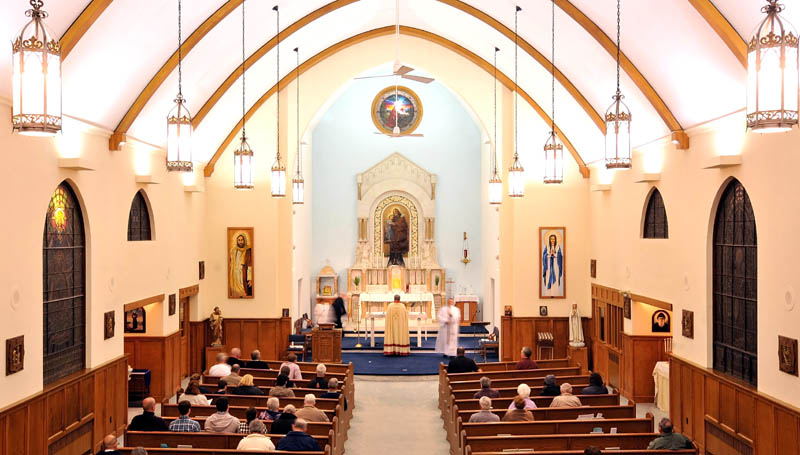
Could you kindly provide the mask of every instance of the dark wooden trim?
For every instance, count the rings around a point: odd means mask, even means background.
[[[633,301],[643,303],[663,309],[672,312],[673,310],[673,304],[652,298],[640,295],[631,293],[630,296]]]
[[[199,294],[199,284],[195,284],[187,287],[181,288],[179,290],[179,298],[182,299],[186,297],[194,296]]]

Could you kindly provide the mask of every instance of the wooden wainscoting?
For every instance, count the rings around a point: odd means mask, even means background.
[[[261,351],[262,360],[276,360],[285,358],[289,342],[288,338],[292,331],[292,325],[291,318],[228,318],[223,320],[223,333],[224,351],[234,347],[240,347],[244,358],[249,359],[251,350],[257,349]],[[191,322],[190,351],[191,368],[192,372],[203,372],[208,366],[205,361],[205,347],[210,345],[210,329],[206,320]]]
[[[549,332],[553,334],[554,340],[554,351],[553,358],[566,358],[569,338],[569,319],[565,317],[511,317],[503,316],[501,320],[501,333],[500,337],[501,347],[501,361],[519,360],[520,352],[523,347],[528,346],[532,348],[536,357],[538,332]],[[584,334],[588,334],[589,324],[588,319],[582,318]]]
[[[180,361],[181,355],[180,351],[181,347],[180,331],[164,337],[152,336],[125,336],[124,343],[125,353],[129,355],[129,359],[132,369],[149,369],[151,373],[150,394],[159,402],[169,399],[179,387],[182,379]]]
[[[618,388],[622,389],[624,379],[623,375],[624,355],[622,342],[623,326],[623,302],[622,295],[618,290],[593,283],[591,287],[592,301],[592,319],[590,335],[586,337],[590,340],[592,361],[590,362],[592,370],[599,373],[605,379],[606,383]]]
[[[622,333],[623,350],[623,363],[621,367],[622,375],[622,395],[636,402],[649,403],[654,402],[655,394],[655,385],[652,373],[657,361],[669,361],[669,355],[666,349],[667,343],[673,337],[656,335],[644,336],[635,336]]]
[[[703,453],[717,455],[780,455],[800,453],[800,409],[796,408],[741,384],[733,379],[684,359],[671,355],[670,360],[670,412],[675,428],[694,440]]]
[[[121,356],[100,366],[73,374],[48,386],[40,393],[0,410],[0,455],[25,454],[71,454],[94,453],[105,435],[113,433],[121,436],[127,422],[127,356]]]

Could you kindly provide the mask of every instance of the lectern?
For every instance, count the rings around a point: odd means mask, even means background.
[[[324,323],[313,329],[312,334],[312,361],[324,363],[342,363],[342,350],[341,346],[342,338],[342,329],[335,329],[333,324]]]

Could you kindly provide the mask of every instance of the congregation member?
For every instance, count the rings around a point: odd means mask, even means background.
[[[264,392],[258,387],[254,385],[254,379],[252,375],[246,373],[241,379],[238,386],[232,389],[230,393],[237,395],[264,395]]]
[[[246,362],[240,359],[241,355],[241,351],[238,347],[236,348],[232,348],[230,354],[226,361],[232,368],[235,365],[237,365],[244,368]]]
[[[265,410],[258,416],[259,419],[264,420],[274,421],[278,419],[281,414],[279,410],[280,403],[278,397],[270,397],[267,402],[267,406]]]
[[[578,407],[582,406],[580,399],[576,396],[572,395],[572,386],[568,383],[563,383],[560,387],[561,395],[554,397],[550,407]]]
[[[280,365],[281,370],[285,367],[289,367],[289,372],[288,376],[291,381],[299,380],[303,380],[302,375],[300,368],[297,364],[297,356],[293,353],[289,353],[287,357],[287,361]],[[283,371],[280,372],[283,373]]]
[[[522,370],[539,369],[535,361],[531,359],[532,353],[532,349],[526,346],[522,348],[521,354],[521,358],[518,362],[515,367],[516,370]]]
[[[671,420],[665,417],[661,419],[659,426],[660,436],[649,443],[647,450],[670,450],[693,449],[694,447],[691,441],[682,434],[674,432],[673,424]]]
[[[198,383],[198,384],[202,384],[202,378],[201,374],[197,373],[193,373],[189,378],[189,382],[193,381]],[[206,388],[201,385],[199,387],[199,389],[201,394],[207,394],[214,393],[214,391]]]
[[[199,383],[192,381],[190,381],[185,392],[180,396],[182,400],[188,401],[191,405],[207,405],[210,403],[207,397],[200,392]]]
[[[251,352],[251,360],[246,363],[246,368],[257,369],[269,369],[269,366],[267,362],[261,360],[261,356],[260,351],[256,349]]]
[[[291,371],[290,372],[290,367],[287,365],[285,365],[279,368],[279,376],[283,376],[287,379],[286,386],[287,387],[291,388],[295,387],[295,385],[293,381],[290,377]]]
[[[319,398],[334,399],[338,399],[341,394],[339,390],[337,378],[331,378],[328,382],[328,387],[327,391],[321,394]],[[348,403],[346,398],[344,398],[343,403],[345,412],[348,408]]]
[[[201,431],[201,426],[198,422],[189,418],[189,416],[192,404],[186,400],[181,400],[178,404],[178,409],[180,416],[169,424],[169,431],[174,432],[197,432]]]
[[[312,394],[306,394],[304,398],[304,404],[303,408],[297,411],[296,415],[298,419],[305,419],[305,421],[316,422],[329,422],[330,420],[324,412],[316,407],[316,396]]]
[[[583,388],[581,394],[584,395],[607,394],[610,393],[608,389],[604,384],[602,377],[599,373],[595,372],[590,374],[589,381],[589,386]]]
[[[525,409],[525,399],[519,396],[514,398],[512,405],[513,405],[513,409],[508,410],[502,418],[501,420],[506,422],[511,421],[533,421],[534,419],[533,415],[530,411]]]
[[[500,394],[498,390],[491,388],[491,379],[485,376],[480,378],[481,389],[474,394],[473,398],[478,399],[482,397],[495,398],[499,398]]]
[[[144,447],[138,446],[131,451],[131,455],[148,455],[147,451]]]
[[[545,375],[544,384],[542,390],[539,395],[542,396],[557,396],[561,394],[560,388],[556,383],[556,379],[555,375]]]
[[[537,408],[536,404],[530,398],[531,388],[526,384],[522,383],[517,387],[517,391],[518,397],[521,397],[524,401],[524,409],[528,410]],[[514,408],[514,403],[512,402],[508,409],[510,410]]]
[[[296,407],[290,404],[285,406],[279,418],[272,423],[270,429],[270,434],[287,434],[292,430],[292,426],[297,419],[296,412]]]
[[[234,386],[238,386],[242,378],[239,373],[241,369],[240,365],[234,364],[231,368],[231,373],[221,378],[227,385]]]
[[[447,373],[481,372],[474,360],[465,356],[465,349],[462,347],[458,347],[456,351],[457,356],[448,363],[447,369]]]
[[[276,379],[276,385],[270,388],[269,392],[269,396],[280,397],[295,397],[294,391],[287,386],[288,381],[288,377],[281,374]]]
[[[209,368],[208,375],[214,377],[223,377],[227,376],[231,374],[231,367],[226,361],[228,356],[224,353],[218,353],[216,356],[216,364]]]
[[[127,429],[129,431],[168,431],[168,426],[162,418],[155,415],[156,400],[152,397],[148,397],[143,400],[142,405],[143,413],[134,417]]]
[[[491,399],[487,396],[483,396],[479,398],[479,403],[481,410],[477,413],[475,413],[470,416],[469,422],[473,423],[496,422],[500,420],[500,417],[492,412],[491,411],[492,407],[492,403]]]
[[[307,427],[307,423],[303,418],[298,418],[292,426],[292,431],[289,432],[281,439],[276,447],[276,450],[291,451],[320,451],[322,450],[317,441],[312,437],[306,433]]]
[[[586,455],[602,455],[602,451],[597,447],[593,446],[588,446],[590,447],[585,448],[583,454]]]
[[[217,389],[215,393],[216,394],[227,394],[227,382],[220,378],[217,384]]]
[[[270,451],[275,450],[275,446],[272,442],[270,437],[266,435],[266,426],[261,420],[255,419],[249,424],[248,433],[249,433],[246,437],[242,438],[237,446],[237,450],[250,451]]]
[[[112,434],[108,434],[110,435],[105,436],[101,445],[101,449],[97,453],[97,455],[120,455],[120,453],[117,449],[118,445],[117,437]]]
[[[316,377],[309,382],[307,386],[308,388],[319,389],[326,389],[328,385],[328,382],[325,377],[327,370],[326,366],[323,364],[318,364],[316,368]]]
[[[332,305],[332,309],[334,313],[334,318],[335,328],[342,329],[342,318],[347,312],[345,306],[343,297],[346,297],[346,294],[342,294],[334,300]]]
[[[222,397],[215,400],[217,412],[206,418],[205,426],[205,430],[210,432],[225,433],[232,433],[237,431],[239,426],[239,419],[231,415],[228,411],[229,403],[227,398]]]
[[[239,426],[237,432],[246,434],[250,432],[250,423],[255,420],[257,420],[257,410],[251,406],[246,410],[245,415],[245,422],[240,421]]]

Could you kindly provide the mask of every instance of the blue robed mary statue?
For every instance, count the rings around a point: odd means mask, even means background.
[[[561,245],[558,244],[558,240],[556,235],[552,234],[548,236],[548,242],[543,252],[542,259],[542,275],[543,283],[542,296],[560,297],[563,296],[563,289],[562,285],[563,279],[563,265],[564,259]]]

